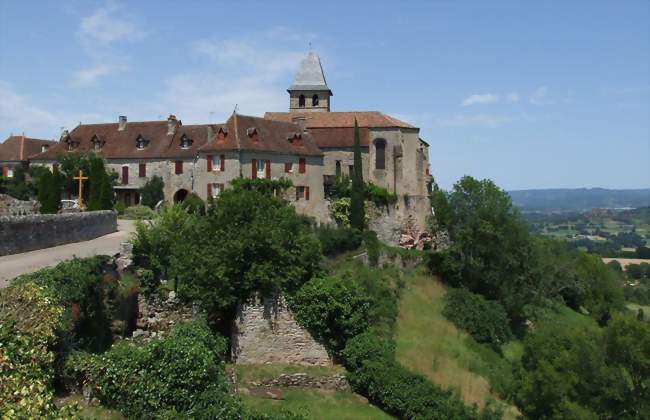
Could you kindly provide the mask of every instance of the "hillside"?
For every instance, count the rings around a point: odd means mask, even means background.
[[[586,211],[596,208],[633,208],[650,206],[650,188],[620,190],[597,188],[581,188],[577,189],[552,189],[518,190],[508,192],[516,206],[525,212],[551,212]]]

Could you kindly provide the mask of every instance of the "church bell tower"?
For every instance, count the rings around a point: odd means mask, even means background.
[[[287,90],[290,96],[290,112],[330,112],[330,100],[333,95],[326,82],[320,59],[318,55],[310,51],[307,55],[301,62],[292,85]]]

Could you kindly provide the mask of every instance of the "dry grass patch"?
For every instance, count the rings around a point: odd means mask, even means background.
[[[396,332],[396,358],[402,365],[429,378],[432,382],[456,391],[466,403],[483,407],[489,398],[498,400],[498,397],[490,392],[490,385],[487,379],[469,370],[471,364],[482,363],[480,356],[466,345],[469,335],[459,330],[442,315],[443,302],[441,298],[445,295],[445,288],[439,281],[427,274],[420,273],[410,277],[402,294]],[[516,409],[510,406],[506,411],[506,418],[515,418]]]

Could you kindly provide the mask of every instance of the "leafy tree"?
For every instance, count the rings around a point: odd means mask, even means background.
[[[195,193],[191,193],[179,204],[189,213],[194,214],[201,215],[205,214],[205,202]]]
[[[354,154],[354,161],[351,190],[350,223],[351,227],[362,231],[365,228],[364,187],[362,163],[359,127],[355,118],[354,139],[354,146],[353,150]]]
[[[141,204],[150,207],[152,210],[160,201],[164,200],[164,181],[159,175],[155,175],[146,181],[144,186],[140,188],[140,200]]]

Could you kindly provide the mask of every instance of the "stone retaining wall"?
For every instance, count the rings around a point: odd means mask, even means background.
[[[275,363],[301,365],[331,365],[331,361],[324,346],[315,341],[309,333],[297,323],[287,306],[284,298],[280,297],[254,298],[251,303],[238,306],[232,334],[232,358],[239,364],[260,364]]]
[[[117,231],[117,214],[111,210],[100,211],[66,214],[55,214],[0,217],[0,256],[13,254],[93,239]]]
[[[253,385],[268,387],[298,387],[309,388],[328,389],[340,391],[345,391],[349,392],[351,389],[345,375],[339,374],[328,376],[312,376],[305,373],[297,373],[293,374],[281,374],[278,378],[267,379]]]

